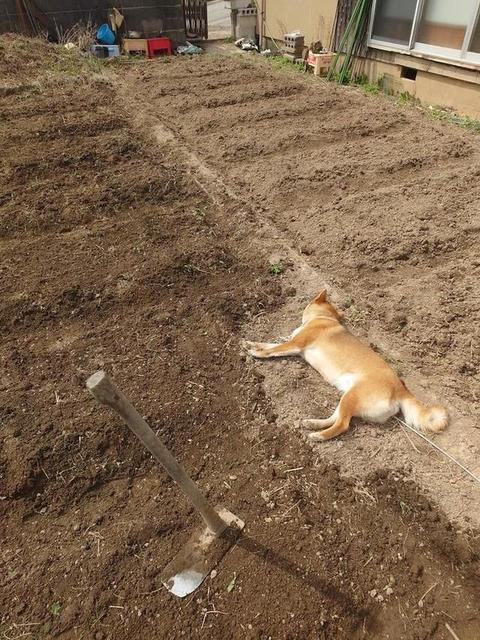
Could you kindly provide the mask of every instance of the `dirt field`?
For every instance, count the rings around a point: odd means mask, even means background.
[[[479,289],[478,208],[479,138],[434,122],[414,109],[272,70],[265,64],[246,57],[219,57],[119,66],[99,74],[84,64],[59,63],[52,48],[42,68],[29,43],[0,39],[0,72],[15,45],[17,84],[9,63],[8,92],[0,98],[1,359],[0,382],[0,513],[1,517],[0,630],[4,638],[116,639],[185,638],[452,640],[448,624],[461,640],[476,640],[480,633],[479,488],[425,444],[404,433],[394,421],[383,427],[359,424],[341,439],[312,448],[296,427],[300,418],[327,414],[337,395],[300,361],[252,362],[240,350],[241,337],[277,338],[296,326],[305,301],[327,282],[335,300],[346,309],[349,324],[399,368],[409,384],[428,400],[440,396],[453,411],[453,426],[436,440],[478,473]],[[227,505],[247,522],[245,534],[201,589],[181,602],[162,589],[158,574],[187,538],[198,519],[178,491],[113,414],[98,407],[84,389],[85,378],[100,367],[109,371],[213,501]],[[273,276],[269,265],[282,264],[283,273]]]

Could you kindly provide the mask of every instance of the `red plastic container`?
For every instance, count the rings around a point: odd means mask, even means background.
[[[151,38],[147,40],[148,44],[148,52],[149,58],[153,58],[157,55],[167,54],[165,55],[172,55],[172,43],[169,37],[159,37],[157,38]]]

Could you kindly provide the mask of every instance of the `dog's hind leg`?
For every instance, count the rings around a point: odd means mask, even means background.
[[[305,419],[301,421],[302,427],[308,430],[313,431],[319,431],[328,427],[331,427],[335,422],[338,416],[338,407],[329,418],[323,419]]]
[[[314,432],[309,434],[309,438],[314,441],[325,441],[333,438],[347,431],[349,428],[351,417],[338,419],[335,424],[331,427],[320,431]]]
[[[308,437],[314,441],[324,441],[330,439],[347,431],[349,427],[352,416],[355,415],[357,406],[357,400],[358,396],[354,387],[343,395],[335,412],[337,414],[333,425],[321,431],[310,433]]]
[[[286,342],[278,344],[274,343],[267,343],[244,341],[243,346],[249,354],[257,358],[264,358],[284,356],[299,355],[302,350],[294,341],[290,340]]]

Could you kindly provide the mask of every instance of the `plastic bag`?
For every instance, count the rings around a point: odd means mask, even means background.
[[[176,50],[178,54],[194,55],[203,53],[203,49],[187,41],[186,45],[182,45],[178,46]]]

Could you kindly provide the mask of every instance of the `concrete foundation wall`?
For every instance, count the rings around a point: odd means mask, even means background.
[[[461,115],[466,115],[476,118],[480,118],[480,71],[466,68],[389,52],[372,52],[373,58],[363,60],[363,71],[373,83],[382,78],[382,84],[387,90],[397,93],[406,91],[424,104],[451,108]],[[404,67],[417,70],[416,80],[407,79],[402,77],[402,71]]]
[[[480,119],[480,87],[469,83],[451,78],[444,78],[423,72],[419,72],[416,81],[416,96],[421,102],[453,108],[454,110],[463,115],[467,115]]]

